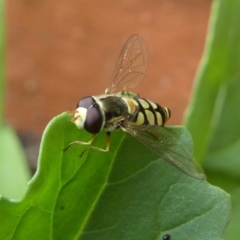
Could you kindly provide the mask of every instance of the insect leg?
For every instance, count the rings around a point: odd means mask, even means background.
[[[83,151],[80,156],[81,158],[85,152],[91,149],[92,149],[103,152],[108,152],[110,148],[110,140],[111,132],[106,132],[106,147],[105,149],[94,146],[91,146]]]
[[[80,155],[81,158],[85,152],[91,149],[98,150],[96,151],[108,152],[110,148],[110,138],[111,134],[110,132],[106,132],[106,147],[105,149],[94,146],[91,146],[83,151]],[[75,144],[84,145],[91,145],[96,136],[96,134],[93,134],[91,138],[88,142],[75,141],[71,143],[64,149],[62,150],[65,151],[73,145]]]
[[[72,142],[64,149],[62,150],[65,151],[73,145],[75,144],[84,145],[91,145],[96,136],[96,134],[93,134],[89,141],[87,142],[76,141]]]

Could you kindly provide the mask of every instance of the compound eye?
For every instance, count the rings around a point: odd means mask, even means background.
[[[78,102],[77,107],[77,108],[80,107],[85,108],[87,109],[95,103],[95,99],[93,97],[89,96],[84,98],[83,98]]]
[[[95,134],[99,132],[101,130],[103,119],[102,115],[99,108],[97,107],[92,107],[88,109],[87,112],[86,118],[84,124],[84,129],[90,133]]]

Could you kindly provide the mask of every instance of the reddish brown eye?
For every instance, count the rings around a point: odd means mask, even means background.
[[[95,134],[99,132],[101,130],[103,119],[101,112],[98,106],[98,105],[93,106],[95,107],[90,107],[87,111],[86,119],[85,120],[84,125],[84,129],[90,133]]]
[[[87,109],[95,103],[95,99],[93,97],[89,96],[84,98],[83,98],[78,102],[77,107],[78,109],[78,107],[82,107]]]

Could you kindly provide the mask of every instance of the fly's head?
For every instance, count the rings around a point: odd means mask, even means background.
[[[77,126],[77,128],[81,129],[83,128],[90,133],[94,134],[98,133],[102,129],[104,121],[103,113],[102,112],[95,98],[91,96],[87,96],[89,97],[82,98],[77,105],[74,116],[71,121]]]

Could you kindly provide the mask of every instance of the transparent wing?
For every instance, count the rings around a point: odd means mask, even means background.
[[[123,48],[120,54],[115,67],[111,81],[104,94],[110,94],[114,92],[118,87],[125,88],[123,87],[129,88],[133,88],[137,86],[144,78],[147,67],[147,56],[146,47],[144,42],[142,38],[138,35],[133,35],[128,39]]]
[[[141,142],[153,150],[162,158],[186,174],[192,177],[199,179],[206,179],[205,175],[201,167],[195,160],[193,156],[190,152],[179,140],[178,134],[175,134],[166,128],[155,125],[142,126],[126,125],[123,130],[127,132],[136,138]]]

